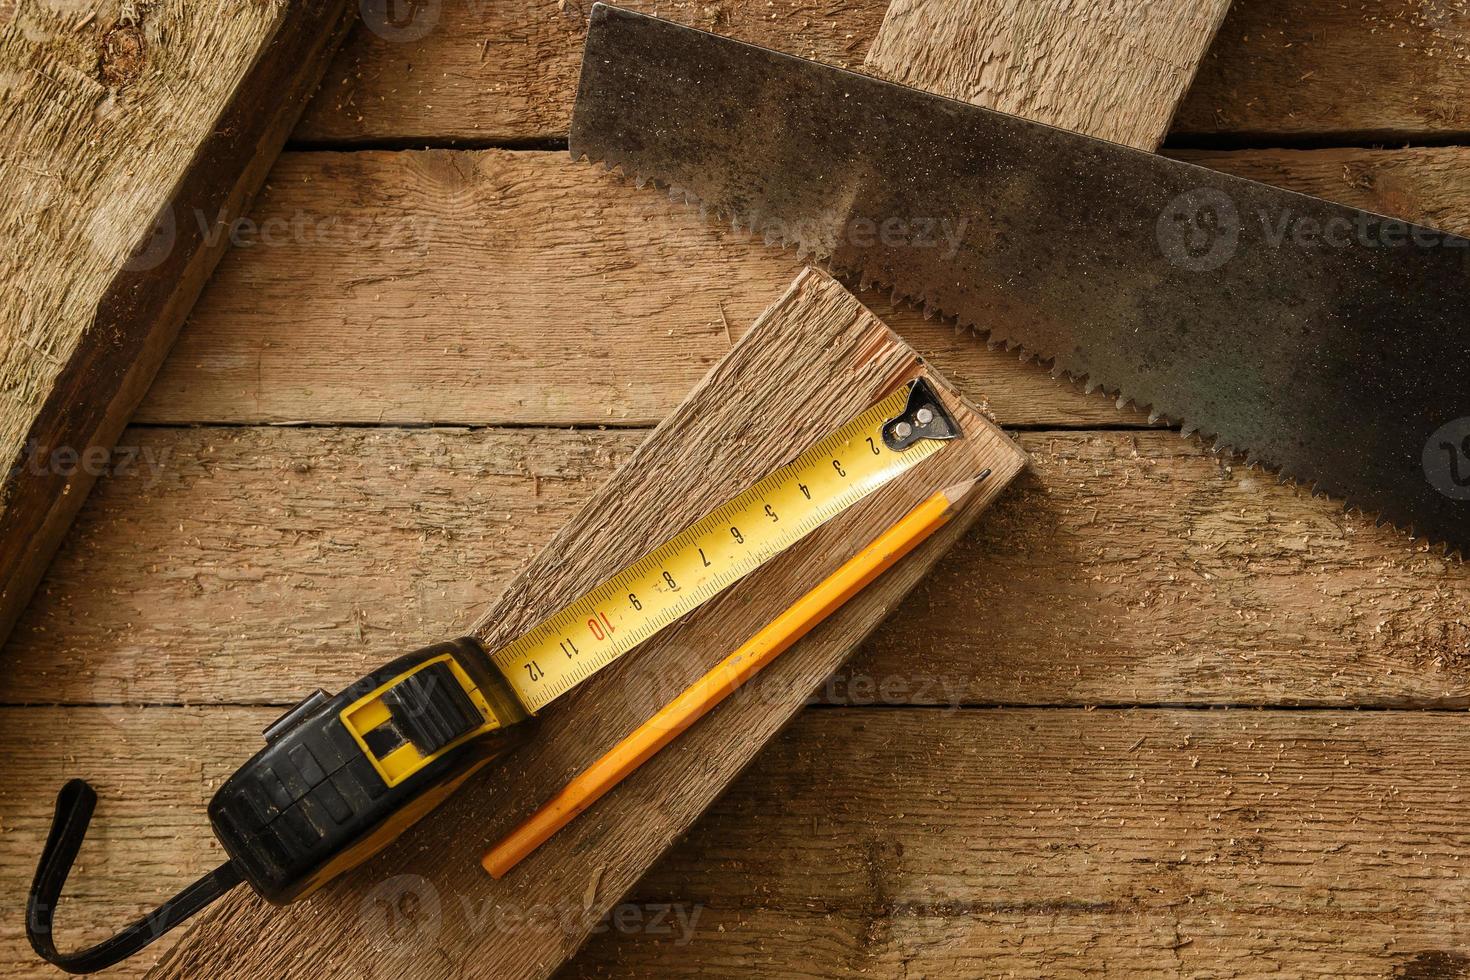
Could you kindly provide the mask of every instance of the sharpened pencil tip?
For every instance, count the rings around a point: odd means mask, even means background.
[[[988,467],[975,477],[948,487],[941,492],[951,506],[955,505],[965,498],[973,489],[988,478],[992,472]]]

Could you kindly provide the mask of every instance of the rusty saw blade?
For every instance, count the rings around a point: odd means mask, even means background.
[[[1465,552],[1470,531],[1470,240],[1168,159],[601,4],[593,9],[571,132],[570,153],[659,183],[742,227],[815,256],[838,274],[877,284],[1052,363],[1054,374],[1065,374],[1215,440],[1215,449],[1237,453],[1403,528]]]

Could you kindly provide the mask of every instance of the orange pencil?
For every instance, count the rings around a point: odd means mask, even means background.
[[[990,474],[988,470],[971,480],[949,487],[920,504],[804,596],[564,787],[556,796],[490,850],[481,861],[484,868],[497,879],[591,805],[867,585],[950,519],[957,504]]]

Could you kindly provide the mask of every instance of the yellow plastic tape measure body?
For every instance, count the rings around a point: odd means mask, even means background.
[[[864,497],[943,448],[945,443],[925,438],[898,452],[883,442],[883,424],[904,412],[910,388],[905,386],[868,409],[777,470],[494,654],[493,659],[527,710],[536,711],[756,569]]]

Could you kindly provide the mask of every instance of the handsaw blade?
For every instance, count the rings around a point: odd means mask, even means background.
[[[571,131],[570,153],[655,181],[752,231],[811,253],[841,275],[876,284],[1053,363],[1053,368],[1165,417],[1281,474],[1461,552],[1470,544],[1470,340],[1470,240],[1452,236],[600,4],[593,9]]]

